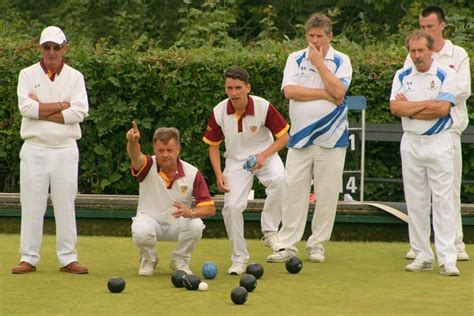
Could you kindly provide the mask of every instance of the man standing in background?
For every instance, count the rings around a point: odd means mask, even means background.
[[[405,67],[397,71],[393,80],[390,102],[391,113],[401,118],[404,133],[400,143],[400,150],[404,190],[409,219],[409,232],[410,244],[416,255],[415,260],[405,267],[405,271],[416,272],[433,270],[434,256],[430,246],[430,215],[432,212],[436,252],[440,274],[459,277],[460,273],[456,266],[456,250],[454,245],[455,233],[455,216],[452,188],[454,176],[453,165],[454,147],[449,131],[452,124],[451,107],[455,105],[455,74],[452,69],[442,66],[432,59],[433,46],[434,42],[430,35],[418,29],[407,37],[406,45],[414,65]]]
[[[86,274],[89,270],[77,262],[78,256],[76,248],[77,238],[75,212],[75,200],[77,193],[79,151],[77,145],[77,140],[81,138],[80,124],[88,115],[88,100],[83,74],[64,63],[64,58],[69,48],[65,35],[61,29],[55,26],[47,26],[41,34],[39,48],[42,58],[39,62],[22,70],[19,75],[18,90],[18,100],[22,121],[20,134],[24,142],[20,152],[20,176],[21,222],[20,263],[12,269],[12,274],[23,274],[36,271],[36,267],[40,260],[40,251],[43,229],[43,218],[47,208],[48,192],[53,203],[56,225],[56,250],[60,266],[60,271],[77,274]]]
[[[443,37],[443,32],[446,26],[446,21],[443,9],[437,6],[427,6],[421,12],[419,18],[419,25],[422,30],[431,35],[434,41],[432,58],[440,64],[450,68],[454,70],[456,74],[456,106],[451,109],[451,116],[453,120],[453,125],[449,131],[454,144],[454,171],[453,194],[454,209],[456,213],[455,225],[456,231],[455,243],[458,261],[465,261],[469,260],[469,256],[465,250],[465,245],[463,241],[463,231],[461,213],[461,192],[462,170],[462,158],[461,137],[462,133],[468,125],[468,115],[466,103],[471,94],[471,81],[470,64],[468,54],[462,47],[451,44],[453,43]],[[415,259],[415,253],[411,248],[406,255],[406,259]],[[409,54],[404,65],[406,66],[414,64]]]
[[[311,225],[312,233],[305,246],[311,262],[321,263],[325,261],[325,243],[330,240],[334,223],[339,195],[342,190],[342,177],[348,140],[348,109],[344,99],[352,78],[352,69],[349,57],[333,48],[330,44],[333,37],[332,22],[327,16],[318,13],[311,16],[305,25],[308,47],[304,49],[290,54],[285,65],[282,87],[285,96],[289,101],[289,111],[291,127],[288,153],[286,163],[286,172],[288,180],[287,198],[283,208],[282,227],[279,232],[279,238],[285,250],[278,251],[267,257],[267,262],[283,262],[299,253],[295,243],[300,241],[303,235],[307,219],[311,181],[314,180],[314,189],[317,201]]]

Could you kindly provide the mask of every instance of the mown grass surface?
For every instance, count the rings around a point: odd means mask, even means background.
[[[201,277],[200,268],[205,261],[214,261],[218,266],[218,277],[213,280],[207,280],[210,289],[206,292],[190,291],[174,288],[170,281],[169,257],[175,243],[165,242],[158,245],[160,260],[155,275],[151,277],[141,277],[137,275],[138,255],[131,238],[103,237],[79,237],[80,262],[89,267],[90,275],[72,275],[60,272],[55,253],[55,237],[50,235],[44,236],[41,261],[37,272],[26,275],[12,275],[10,271],[12,266],[18,263],[19,235],[0,235],[0,315],[26,314],[31,315],[194,315],[346,315],[378,315],[395,314],[428,315],[474,315],[474,265],[472,261],[458,263],[462,277],[445,277],[435,271],[416,273],[405,272],[404,267],[408,262],[403,257],[408,247],[406,243],[391,243],[331,242],[326,247],[327,262],[322,264],[310,263],[304,249],[304,243],[300,244],[300,255],[303,261],[303,270],[298,274],[292,275],[285,271],[284,264],[269,264],[264,261],[270,250],[257,240],[248,240],[252,261],[264,264],[265,273],[244,305],[234,305],[230,299],[230,290],[239,284],[239,277],[226,275],[226,271],[230,263],[229,242],[225,239],[205,239],[200,242],[193,256],[191,269]],[[118,294],[108,293],[106,282],[112,276],[122,276],[127,282],[125,292]],[[474,245],[468,245],[468,251],[474,256]]]

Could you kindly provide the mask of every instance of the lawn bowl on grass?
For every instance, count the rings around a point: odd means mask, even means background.
[[[217,265],[213,262],[208,262],[204,263],[201,270],[202,270],[202,274],[205,279],[215,279],[217,275]]]
[[[121,293],[125,288],[126,284],[124,279],[119,277],[113,277],[108,280],[107,285],[108,288],[111,293]]]
[[[178,288],[180,288],[184,287],[183,281],[183,277],[188,274],[185,271],[181,270],[177,270],[173,272],[171,276],[171,281],[174,286]]]
[[[248,292],[244,287],[240,286],[232,289],[231,294],[231,299],[234,304],[239,305],[240,305],[244,304],[247,300],[248,296]]]
[[[264,269],[262,265],[258,263],[252,263],[248,265],[246,269],[246,273],[255,276],[256,279],[260,279],[263,275],[264,273]]]
[[[200,285],[201,281],[199,277],[195,275],[186,275],[183,277],[183,281],[184,287],[188,290],[197,290],[199,287],[199,283]]]
[[[300,258],[296,257],[291,257],[285,262],[285,266],[287,271],[292,274],[296,274],[300,272],[302,270],[303,264]]]
[[[255,276],[251,274],[244,274],[240,279],[240,286],[241,286],[247,289],[248,292],[253,292],[253,291],[257,286],[257,280]]]

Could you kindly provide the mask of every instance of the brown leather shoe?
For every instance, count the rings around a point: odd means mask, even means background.
[[[36,271],[36,267],[27,262],[23,261],[17,265],[12,268],[12,274],[25,274]]]
[[[60,268],[60,271],[63,272],[71,273],[76,274],[86,274],[88,273],[88,269],[85,267],[81,265],[76,261],[74,261],[65,266]]]

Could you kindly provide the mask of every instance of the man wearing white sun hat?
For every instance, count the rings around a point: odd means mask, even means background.
[[[42,31],[39,43],[40,61],[22,70],[19,75],[18,88],[18,103],[22,120],[20,134],[24,142],[20,152],[20,192],[22,213],[20,251],[20,263],[12,269],[12,274],[23,274],[36,271],[36,267],[40,260],[40,250],[42,239],[44,213],[47,208],[48,192],[53,203],[56,225],[56,250],[61,271],[76,274],[87,274],[89,269],[78,263],[78,254],[76,249],[77,237],[75,214],[75,200],[77,193],[78,168],[79,154],[76,141],[81,138],[80,124],[88,115],[88,100],[83,74],[64,63],[64,58],[69,48],[64,32],[57,26],[48,26]]]

